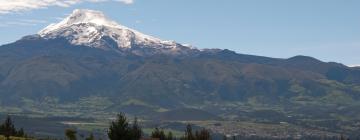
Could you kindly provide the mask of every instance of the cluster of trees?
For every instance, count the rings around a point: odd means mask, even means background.
[[[109,140],[140,140],[143,136],[142,130],[138,123],[137,117],[131,124],[124,114],[117,114],[117,119],[111,122],[110,126],[107,133]],[[191,125],[187,125],[184,137],[176,138],[170,131],[166,134],[163,129],[155,128],[151,134],[151,138],[154,138],[160,140],[210,140],[210,132],[205,129],[198,131],[193,131]],[[27,136],[22,128],[18,130],[16,129],[14,124],[9,115],[5,120],[0,126],[0,135],[4,135],[8,140],[12,136],[18,137],[22,137],[26,138]],[[65,130],[65,135],[68,140],[78,140],[78,134],[76,130],[71,128]],[[82,135],[81,139],[90,140],[95,140],[94,134],[90,133],[89,136],[85,137]]]
[[[124,114],[119,114],[116,120],[112,122],[109,128],[108,134],[108,138],[111,140],[139,140],[141,139],[143,135],[142,130],[138,123],[137,119],[136,117],[131,125],[130,125],[128,120],[127,119]],[[182,137],[178,139],[183,140],[210,140],[210,133],[207,129],[203,129],[199,131],[193,131],[191,125],[187,125],[185,133],[186,134]],[[164,129],[155,128],[151,134],[151,138],[154,138],[160,140],[176,140],[176,137],[173,136],[172,132],[165,133]]]
[[[166,135],[163,129],[155,128],[153,132],[151,134],[151,138],[156,138],[160,140],[175,140],[175,138],[172,133],[172,132],[169,131]]]
[[[139,140],[142,136],[142,130],[138,123],[137,118],[135,118],[131,126],[128,121],[124,114],[118,114],[117,118],[115,121],[111,122],[111,124],[108,131],[108,138],[111,140]]]
[[[77,140],[77,131],[73,129],[66,129],[65,132],[65,136],[66,136],[68,140]],[[95,138],[93,134],[91,132],[89,136],[84,139],[86,140],[95,140]]]
[[[202,129],[198,131],[193,132],[192,128],[190,124],[188,124],[186,128],[185,135],[179,139],[182,140],[209,140],[211,139],[210,132],[208,130],[204,129]]]
[[[18,131],[15,127],[13,122],[10,117],[11,116],[7,116],[5,120],[0,126],[0,135],[2,135],[6,137],[7,138],[9,138],[11,136],[22,137],[26,137],[26,135],[23,129],[24,128],[20,128]]]
[[[135,118],[132,124],[130,124],[128,119],[126,118],[124,114],[118,114],[116,120],[111,122],[110,126],[107,133],[109,139],[112,140],[140,140],[140,139],[142,136],[142,132],[141,128],[138,123],[137,118]],[[66,136],[68,140],[77,140],[77,131],[73,129],[66,129],[65,132],[65,136]],[[91,133],[87,138],[86,136],[85,140],[95,140],[95,138],[93,134]]]
[[[197,131],[193,131],[191,126],[189,123],[186,128],[185,135],[182,137],[178,139],[183,140],[209,140],[211,139],[210,132],[208,130],[204,129]],[[151,138],[156,138],[160,140],[176,140],[176,137],[173,136],[172,132],[170,132],[170,131],[166,134],[163,129],[155,128],[153,132],[151,134]]]

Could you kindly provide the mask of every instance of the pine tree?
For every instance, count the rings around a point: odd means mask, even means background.
[[[66,129],[65,131],[65,135],[68,139],[69,140],[77,140],[76,133],[77,135],[77,131],[73,129]]]
[[[159,128],[156,127],[152,133],[151,136],[153,138],[158,138],[160,140],[166,140],[166,137],[164,131],[159,129]]]
[[[227,140],[227,136],[225,134],[223,137],[223,140]]]
[[[171,131],[169,131],[166,137],[166,140],[174,140],[173,135]]]
[[[90,135],[86,138],[84,139],[87,140],[95,140],[95,138],[93,134],[94,133],[90,133]]]
[[[142,135],[142,131],[141,128],[138,123],[138,120],[135,116],[131,131],[131,139],[134,140],[138,140],[140,139]]]
[[[8,137],[13,136],[17,135],[15,134],[17,133],[13,123],[10,117],[11,116],[7,116],[6,120],[5,121],[0,127],[0,134],[3,135],[8,138]]]
[[[347,140],[343,134],[341,134],[340,139],[341,140]]]
[[[21,137],[25,137],[25,133],[23,129],[24,128],[19,128],[21,129],[17,131],[16,136]]]
[[[117,115],[117,119],[115,121],[111,122],[111,124],[108,132],[108,136],[110,140],[129,140],[130,138],[129,132],[130,134],[129,128],[129,124],[127,119],[123,113],[121,113]]]
[[[188,140],[195,140],[192,130],[192,128],[190,124],[189,123],[186,127],[185,134],[185,138],[183,139]]]
[[[5,120],[0,126],[0,135],[3,135],[8,138],[11,136],[24,137],[26,137],[26,135],[23,129],[22,128],[18,130],[17,131],[12,120],[10,116],[7,116]]]
[[[200,132],[196,131],[196,135],[194,136],[196,136],[196,140],[210,140],[210,132],[207,130],[206,129],[202,129]]]
[[[195,131],[195,140],[199,140],[201,136],[200,135],[198,131]]]
[[[201,129],[203,130],[193,132],[192,129],[191,125],[189,123],[186,128],[185,135],[180,139],[183,140],[209,140],[211,139],[210,132],[206,129]]]
[[[108,133],[108,138],[111,140],[138,140],[140,139],[142,135],[142,131],[141,128],[138,123],[137,118],[135,118],[132,127],[129,123],[129,122],[126,117],[123,113],[121,113],[117,115],[117,119],[115,121],[111,122]]]

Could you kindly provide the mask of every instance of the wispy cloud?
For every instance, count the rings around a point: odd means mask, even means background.
[[[54,17],[52,18],[58,21],[60,21],[64,19],[66,17]]]
[[[73,5],[84,2],[97,2],[116,1],[121,2],[125,4],[130,4],[134,3],[134,0],[0,0],[0,14],[4,14],[16,12],[26,11],[36,9],[46,8],[51,6],[64,7],[69,7],[72,5]]]
[[[29,23],[36,23],[34,24],[41,23],[46,23],[48,22],[44,20],[30,19],[21,19],[18,21]]]
[[[133,4],[134,2],[134,0],[115,0],[121,2],[122,2],[126,4]]]
[[[46,23],[48,22],[44,20],[30,19],[19,19],[21,20],[12,21],[8,21],[2,22],[0,23],[0,27],[18,26],[33,26],[44,23]]]
[[[135,23],[137,24],[141,24],[142,22],[142,20],[136,20]]]
[[[353,65],[349,65],[349,67],[360,67],[360,64],[351,64]]]

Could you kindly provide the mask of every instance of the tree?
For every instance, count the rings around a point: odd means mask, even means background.
[[[12,120],[10,116],[7,116],[5,120],[0,126],[0,135],[3,135],[8,138],[11,136],[24,137],[26,137],[26,135],[23,129],[22,128],[18,130],[17,131]]]
[[[24,132],[23,128],[21,128],[17,131],[16,136],[20,137],[24,137],[25,136],[25,132]]]
[[[169,131],[166,137],[166,140],[174,140],[174,139],[173,135],[171,131]]]
[[[200,132],[196,131],[197,136],[196,134],[196,140],[210,140],[210,132],[208,130],[204,129],[203,128]]]
[[[203,130],[193,132],[192,128],[190,124],[188,124],[186,128],[185,135],[180,139],[183,140],[209,140],[211,139],[210,132],[206,129],[201,129]]]
[[[128,140],[130,139],[129,134],[129,124],[127,119],[124,114],[121,113],[117,115],[117,119],[115,121],[111,122],[110,128],[109,129],[108,136],[110,140]]]
[[[157,126],[151,134],[151,138],[158,138],[160,140],[165,140],[165,134],[163,130],[160,130]]]
[[[225,134],[223,137],[223,140],[227,140],[227,136]]]
[[[93,134],[94,133],[90,133],[90,135],[86,138],[84,139],[87,140],[95,140],[95,138]]]
[[[160,140],[174,140],[174,138],[172,133],[170,130],[166,135],[163,129],[159,129],[157,126],[151,134],[151,138],[158,138]]]
[[[140,139],[142,135],[142,131],[140,126],[139,126],[137,118],[135,116],[134,120],[131,131],[130,130],[131,134],[131,139],[134,140],[138,140]]]
[[[142,132],[141,127],[140,127],[136,118],[135,117],[134,122],[132,126],[129,123],[129,122],[126,117],[123,113],[121,113],[117,115],[117,119],[116,120],[111,122],[108,133],[108,138],[111,140],[138,140],[141,138],[142,134]]]
[[[194,137],[192,130],[192,128],[190,124],[189,123],[186,127],[185,134],[185,138],[183,139],[188,140],[195,140]]]
[[[5,123],[1,124],[0,129],[0,134],[3,135],[8,138],[11,136],[16,136],[17,131],[16,130],[14,125],[10,117],[11,116],[7,116],[7,117],[4,122]]]
[[[65,134],[68,139],[69,140],[76,140],[77,139],[76,135],[77,131],[73,129],[66,129],[65,132]]]

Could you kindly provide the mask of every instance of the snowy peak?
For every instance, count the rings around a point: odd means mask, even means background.
[[[173,54],[184,53],[190,50],[194,50],[195,49],[177,43],[173,41],[164,41],[160,39],[147,35],[119,24],[116,22],[107,18],[102,12],[98,11],[82,9],[75,10],[67,17],[61,22],[49,25],[38,33],[40,36],[46,39],[52,39],[60,37],[67,39],[71,44],[78,45],[88,46],[94,48],[98,48],[108,50],[118,50],[116,51],[130,50],[134,53],[141,55],[145,53],[147,54],[158,53],[169,53]]]
[[[106,18],[106,17],[102,12],[98,11],[83,9],[75,9],[72,14],[66,19],[68,25],[69,24],[87,23],[93,23],[98,25],[113,26],[118,26],[118,24],[116,22],[112,21],[111,20]]]
[[[70,15],[60,22],[56,24],[51,24],[39,32],[40,35],[44,35],[51,32],[55,31],[59,29],[73,25],[80,24],[89,24],[89,23],[100,26],[118,27],[122,27],[120,25],[113,21],[107,18],[102,12],[98,11],[91,10],[85,9],[76,9]],[[125,28],[127,27],[123,27],[121,28]]]

